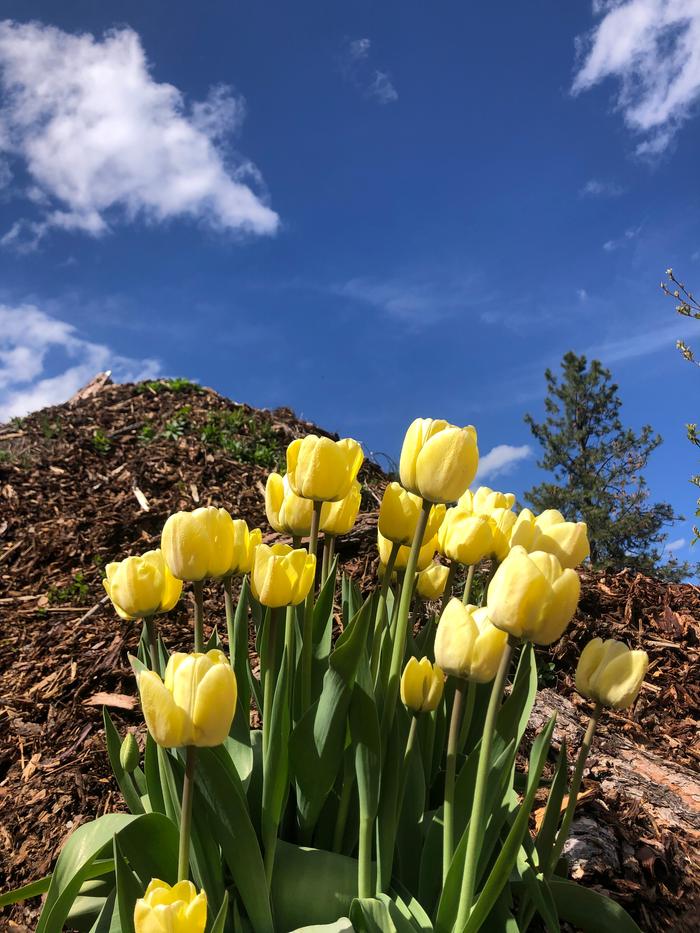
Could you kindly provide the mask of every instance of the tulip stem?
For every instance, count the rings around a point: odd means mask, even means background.
[[[304,713],[311,703],[311,679],[313,648],[313,623],[315,586],[313,583],[306,600],[304,616],[302,651],[301,713]],[[323,504],[321,501],[314,501],[308,548],[308,553],[315,557],[317,552],[318,536],[321,512]]]
[[[518,641],[511,634],[504,649],[493,685],[483,728],[471,813],[468,830],[467,844],[457,919],[455,929],[459,931],[464,929],[470,914],[474,898],[478,863],[479,847],[482,841],[486,786],[490,768],[493,738],[497,716],[501,703],[505,683],[510,665],[514,646]]]
[[[442,598],[439,616],[440,618],[451,598],[454,579],[457,570],[458,564],[455,560],[450,562],[448,574]]]
[[[489,570],[483,579],[483,588],[480,597],[479,606],[482,607],[486,604],[489,586],[498,567],[498,563],[494,556]]]
[[[144,620],[149,643],[151,664],[151,669],[157,673],[159,672],[157,634],[155,621],[152,616],[148,616]]]
[[[265,655],[266,661],[263,679],[263,762],[267,757],[270,738],[270,732],[276,672],[275,667],[277,648],[277,637],[281,611],[278,607],[270,610],[269,625]]]
[[[381,583],[375,619],[371,651],[371,670],[373,681],[375,677],[379,661],[381,636],[384,626],[384,617],[386,609],[386,600],[396,559],[401,545],[392,541],[392,546]]]
[[[372,863],[373,819],[367,816],[361,816],[359,824],[358,869],[358,897],[363,898],[371,898],[373,893],[372,880]]]
[[[462,601],[465,606],[469,605],[469,601],[475,568],[474,563],[468,567],[467,575],[463,594]]]
[[[405,652],[410,605],[413,594],[416,568],[432,504],[424,499],[418,519],[401,589],[396,629],[393,640],[391,662],[381,726],[382,745],[386,747],[387,738],[393,722],[399,690],[401,671]]]
[[[469,735],[475,702],[477,685],[475,681],[468,681],[468,688],[466,696],[466,704],[462,720],[458,743],[458,752],[463,753],[466,742]]]
[[[178,881],[189,880],[189,861],[192,814],[192,804],[196,751],[196,746],[186,746],[186,761],[181,808],[178,866]]]
[[[194,581],[193,586],[195,603],[194,622],[194,648],[195,652],[200,653],[204,651],[203,609],[203,581]]]
[[[463,704],[467,683],[463,678],[456,678],[456,685],[451,714],[447,745],[443,817],[443,847],[442,874],[444,886],[453,856],[454,848],[454,798],[457,755]]]
[[[415,744],[417,734],[418,722],[418,716],[414,713],[412,716],[404,754],[400,780],[400,787],[398,796],[396,812],[398,817],[401,812],[406,789],[408,773],[408,767]]]
[[[234,620],[235,616],[233,604],[232,587],[232,576],[229,575],[223,578],[223,584],[225,604],[225,609],[226,623],[229,646],[229,659],[231,667],[235,672],[235,657],[236,645],[234,625]]]

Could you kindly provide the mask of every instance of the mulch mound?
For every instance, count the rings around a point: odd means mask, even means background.
[[[325,432],[284,409],[258,411],[182,380],[115,386],[102,378],[72,401],[0,427],[0,612],[4,622],[0,636],[0,886],[4,890],[48,873],[67,835],[81,823],[122,806],[105,754],[100,709],[107,704],[122,730],[142,726],[126,652],[135,650],[139,634],[133,625],[121,622],[103,600],[102,577],[106,562],[157,546],[162,524],[169,513],[208,504],[223,505],[253,526],[265,527],[264,484],[269,470],[284,465],[284,448],[295,436]],[[624,571],[616,574],[583,573],[583,596],[576,619],[550,656],[542,656],[542,682],[578,703],[571,677],[582,643],[594,635],[619,637],[650,652],[649,680],[632,714],[610,714],[605,725],[680,766],[700,771],[698,740],[700,593],[694,585],[666,584]],[[690,863],[683,839],[674,850],[660,825],[652,825],[639,805],[625,812],[617,804],[620,836],[633,839],[643,862],[646,848],[664,855],[650,866],[625,864],[618,880],[591,874],[590,880],[619,897],[624,883],[625,905],[644,929],[692,929],[683,918],[700,889],[700,866]],[[354,532],[338,547],[345,568],[365,584],[374,572],[374,523],[386,475],[372,462],[362,467],[363,513]],[[189,596],[167,619],[162,633],[172,649],[190,644]],[[8,929],[21,933],[36,926],[37,901],[6,911]],[[220,590],[213,585],[206,590],[205,621],[224,631]]]

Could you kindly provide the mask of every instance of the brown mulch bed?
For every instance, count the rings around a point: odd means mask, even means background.
[[[174,510],[212,503],[265,528],[263,492],[267,472],[284,464],[284,449],[291,439],[317,429],[286,410],[262,411],[239,405],[210,390],[181,383],[101,386],[91,395],[0,427],[0,670],[0,889],[13,887],[49,872],[64,839],[77,825],[122,805],[104,753],[100,706],[106,702],[122,729],[141,725],[133,704],[134,682],[125,658],[139,640],[134,626],[122,623],[102,600],[102,569],[109,560],[156,546],[163,521]],[[700,772],[698,736],[700,615],[700,591],[693,585],[668,585],[631,573],[603,574],[583,573],[583,595],[576,619],[550,656],[541,656],[543,681],[579,705],[583,722],[586,707],[573,691],[572,674],[581,644],[593,635],[617,637],[648,650],[652,661],[647,683],[632,714],[608,715],[604,729],[621,734],[672,763]],[[586,879],[622,898],[643,929],[686,929],[689,904],[700,890],[697,839],[672,838],[633,800],[611,800],[600,787],[581,808],[584,815],[606,804],[621,846],[620,873],[613,879],[592,868]],[[365,582],[373,571],[375,514],[387,476],[372,463],[363,466],[363,518],[338,551],[347,568]],[[185,599],[165,623],[164,635],[171,648],[188,644],[189,637],[188,603]],[[34,929],[37,901],[5,912],[9,930]],[[211,586],[205,608],[207,621],[223,630],[223,610],[218,588]]]

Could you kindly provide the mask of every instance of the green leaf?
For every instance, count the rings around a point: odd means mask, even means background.
[[[537,874],[532,865],[525,850],[521,847],[517,856],[516,869],[518,875],[524,883],[529,897],[545,923],[548,933],[559,933],[560,928],[557,910],[549,884],[542,874]],[[520,912],[522,917],[522,903]]]
[[[134,933],[134,908],[137,900],[143,896],[144,889],[127,864],[121,851],[118,836],[114,836],[113,843],[116,879],[116,898],[119,921],[122,933]]]
[[[123,770],[120,759],[121,739],[108,711],[107,707],[103,707],[103,718],[107,751],[109,759],[114,775],[128,808],[134,815],[145,812],[140,796],[137,791],[130,775]]]
[[[211,928],[210,933],[224,933],[228,909],[228,894],[225,892],[221,906],[214,921]]]
[[[291,725],[291,715],[289,699],[290,665],[285,646],[282,658],[280,671],[275,684],[270,719],[270,730],[267,755],[263,756],[263,785],[261,815],[262,838],[264,847],[274,845],[281,816],[287,797],[289,786],[289,737]]]
[[[527,641],[522,648],[515,676],[510,694],[501,707],[496,722],[496,730],[507,743],[512,737],[518,747],[525,732],[537,692],[537,670],[533,644]]]
[[[248,611],[250,599],[250,588],[247,576],[243,576],[239,597],[233,620],[233,630],[234,644],[229,646],[229,651],[237,681],[239,705],[243,711],[247,712],[250,706],[251,688],[250,679],[251,675],[248,650]],[[245,718],[247,726],[247,714]]]
[[[561,919],[569,922],[585,933],[642,933],[636,923],[622,907],[610,898],[592,889],[583,887],[572,881],[554,878],[550,882],[551,891]]]
[[[342,607],[343,629],[347,628],[351,621],[359,610],[362,604],[362,597],[358,584],[350,577],[344,573],[342,577],[341,586],[341,597]]]
[[[164,797],[161,785],[158,755],[158,747],[150,734],[147,732],[144,759],[144,772],[149,805],[152,812],[166,813]]]
[[[544,864],[548,863],[554,842],[557,828],[561,815],[561,809],[564,796],[567,787],[568,765],[566,741],[564,739],[560,749],[542,823],[538,832],[536,842],[536,847],[539,858]]]
[[[357,893],[357,861],[349,857],[326,851],[296,846],[279,839],[277,847],[272,883],[272,897],[277,930],[292,930],[304,926],[332,923],[341,917],[348,916],[351,904]]]
[[[29,883],[21,887],[0,895],[0,908],[42,895],[48,891],[53,876],[49,875],[37,880]]]

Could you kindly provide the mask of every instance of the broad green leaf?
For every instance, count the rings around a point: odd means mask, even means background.
[[[498,713],[496,724],[496,730],[507,743],[513,737],[518,747],[525,732],[537,691],[537,669],[532,642],[526,642],[522,648],[511,691]]]
[[[267,754],[263,757],[263,784],[261,818],[262,839],[266,852],[268,846],[274,846],[281,815],[287,798],[289,786],[289,738],[291,723],[291,715],[289,697],[290,671],[291,660],[287,656],[286,646],[282,658],[280,672],[275,684],[272,706],[269,738]]]
[[[610,898],[593,889],[585,888],[574,882],[553,877],[549,884],[561,919],[567,921],[585,933],[642,933],[636,923],[622,907]]]
[[[568,765],[566,741],[564,739],[560,749],[542,823],[536,839],[536,847],[540,861],[546,864],[549,860],[561,814],[561,809],[564,796],[567,787]]]
[[[343,628],[347,628],[351,621],[359,610],[362,604],[362,598],[360,590],[356,582],[346,574],[343,574],[341,584],[341,594],[342,608]]]
[[[113,840],[116,883],[116,909],[118,914],[121,933],[134,933],[134,908],[137,900],[142,897],[145,889],[140,883],[125,860],[120,848],[118,834]]]
[[[92,927],[90,927],[89,933],[120,933],[118,926],[118,916],[115,916],[116,912],[116,889],[113,888],[110,894],[106,899]]]
[[[225,893],[219,910],[211,927],[210,933],[224,933],[227,918],[228,908],[228,894]]]
[[[48,891],[53,876],[49,875],[27,884],[19,888],[6,892],[0,896],[0,908],[7,906],[42,895]]]
[[[529,897],[544,921],[548,933],[559,933],[560,928],[557,910],[548,881],[541,875],[536,873],[525,851],[522,847],[518,854],[516,862],[516,872],[523,882]]]
[[[118,785],[121,791],[128,808],[134,815],[145,812],[140,796],[135,787],[131,776],[125,772],[121,765],[120,757],[121,741],[117,730],[106,707],[103,707],[103,718],[107,751],[111,767]]]
[[[348,916],[351,904],[357,893],[357,861],[349,857],[321,850],[296,846],[279,839],[277,848],[272,884],[272,897],[277,930],[293,930],[303,926],[332,923],[339,918]]]
[[[160,772],[158,757],[158,747],[149,732],[147,733],[144,757],[144,771],[149,804],[152,812],[166,813],[164,797],[161,785]]]

